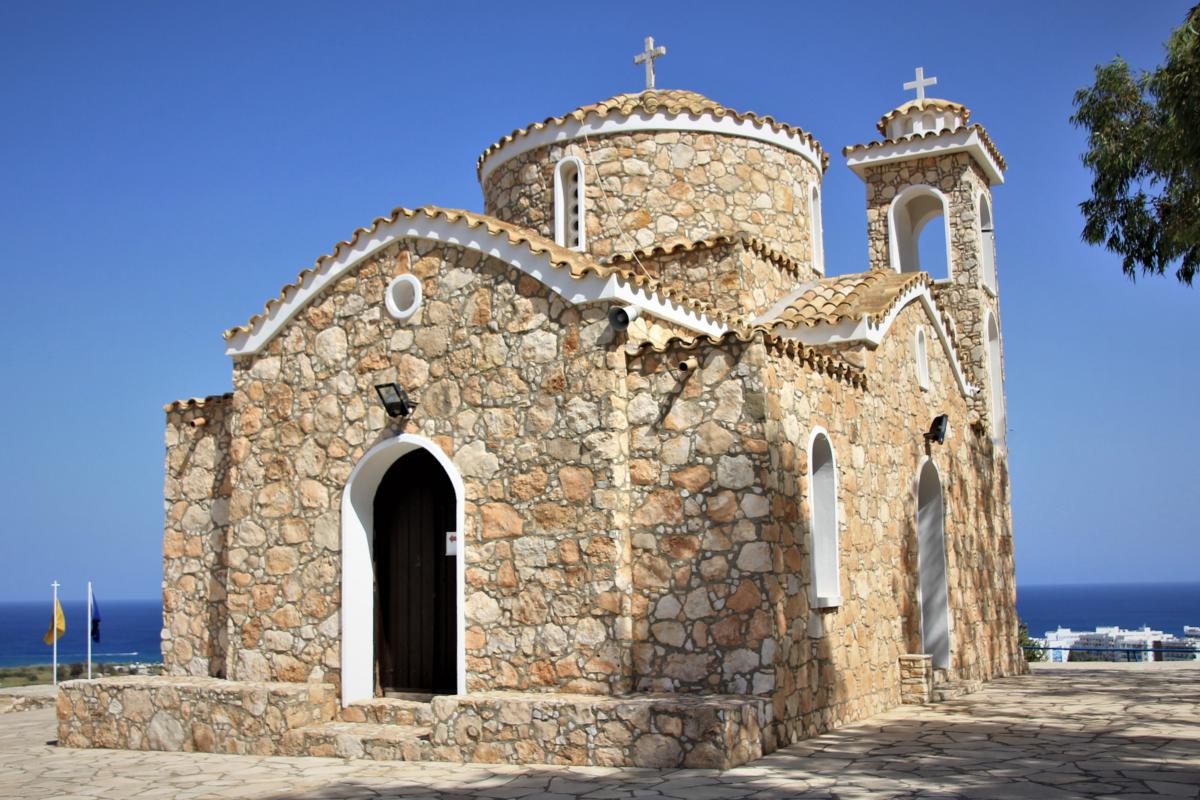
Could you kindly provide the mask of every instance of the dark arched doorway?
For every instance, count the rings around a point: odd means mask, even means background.
[[[919,575],[921,595],[922,644],[924,653],[930,655],[935,668],[950,668],[950,654],[949,620],[942,487],[939,474],[932,461],[925,461],[919,476],[917,518]]]
[[[374,502],[374,529],[372,553],[375,581],[375,663],[377,688],[383,692],[454,693],[456,689],[456,645],[455,559],[448,551],[447,533],[455,530],[455,495],[452,483],[437,459],[423,448],[403,456],[390,467],[380,483]]]

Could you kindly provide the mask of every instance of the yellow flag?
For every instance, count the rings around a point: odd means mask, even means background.
[[[66,623],[64,614],[61,605],[56,598],[53,620],[50,628],[44,636],[44,641],[46,645],[51,645],[65,634],[66,628]]]

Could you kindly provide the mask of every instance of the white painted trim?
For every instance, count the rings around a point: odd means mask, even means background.
[[[839,495],[840,485],[836,454],[832,444],[832,438],[822,426],[814,426],[809,437],[807,451],[807,494],[809,509],[809,527],[812,544],[810,551],[810,564],[812,576],[810,587],[810,605],[815,608],[827,608],[841,605],[840,578],[840,521],[838,511],[840,506]],[[824,437],[829,447],[833,481],[833,544],[835,583],[838,591],[832,595],[818,595],[817,590],[817,550],[816,501],[814,490],[813,447],[819,437]]]
[[[823,221],[822,200],[820,188],[816,183],[809,183],[809,200],[810,230],[812,238],[812,257],[814,270],[821,275],[825,275],[825,259],[823,233]]]
[[[917,584],[917,597],[920,610],[919,625],[922,652],[926,651],[924,616],[925,602],[921,574],[922,561],[921,533],[919,517],[921,476],[927,463],[931,465],[937,477],[941,503],[943,577],[946,585],[946,605],[945,610],[947,630],[947,664],[943,667],[933,665],[937,668],[951,668],[954,661],[953,630],[953,617],[950,606],[950,577],[946,528],[946,484],[936,463],[932,458],[927,455],[920,458],[912,493],[914,500],[916,528],[918,565]]]
[[[497,167],[511,159],[545,145],[563,143],[592,136],[649,131],[670,131],[721,134],[764,142],[798,154],[810,162],[822,173],[821,159],[816,149],[801,135],[783,130],[775,130],[769,124],[744,118],[739,121],[729,114],[718,118],[708,111],[698,117],[687,115],[672,116],[662,112],[651,114],[639,112],[632,116],[609,115],[602,117],[591,113],[582,121],[572,118],[536,129],[507,141],[484,157],[480,170],[480,183],[484,184]]]
[[[376,444],[363,456],[353,470],[343,491],[341,518],[342,602],[340,611],[341,633],[341,700],[343,708],[353,702],[372,698],[374,694],[374,570],[371,556],[374,501],[379,484],[389,468],[403,456],[418,449],[424,449],[433,455],[446,472],[455,491],[455,525],[459,540],[456,561],[457,694],[466,694],[465,619],[465,490],[461,476],[449,457],[431,440],[414,434],[402,434]]]
[[[988,372],[990,418],[993,443],[1000,444],[1005,441],[1007,432],[1006,401],[1003,388],[1003,370],[999,323],[991,308],[985,308],[984,333]],[[991,335],[994,328],[995,336]]]
[[[915,335],[914,348],[918,385],[921,390],[928,390],[930,385],[930,376],[927,340],[923,326],[918,326]]]
[[[586,203],[584,162],[578,157],[571,155],[560,160],[554,169],[554,194],[555,240],[559,245],[581,252],[586,252]],[[567,245],[566,215],[567,201],[562,184],[563,167],[572,163],[576,170],[576,201],[578,209],[579,241],[577,245]]]
[[[372,231],[362,233],[352,245],[340,248],[335,256],[323,260],[315,271],[307,276],[300,288],[288,287],[284,301],[271,305],[270,311],[248,331],[240,331],[227,344],[226,355],[235,356],[257,353],[311,300],[359,263],[397,240],[408,238],[454,245],[500,259],[539,281],[572,305],[610,300],[636,304],[649,313],[698,333],[716,336],[728,331],[728,327],[699,312],[679,306],[669,299],[631,286],[615,275],[605,279],[591,272],[580,278],[573,277],[567,269],[553,265],[547,252],[534,252],[527,244],[511,242],[505,233],[492,234],[482,223],[473,227],[463,218],[451,220],[443,216],[430,217],[422,212],[413,217],[398,215],[396,219],[381,223]]]
[[[907,187],[895,196],[888,208],[887,216],[889,265],[894,272],[905,272],[902,268],[898,232],[896,227],[895,212],[897,208],[910,202],[914,197],[934,195],[941,203],[945,242],[946,277],[934,279],[946,282],[952,281],[954,276],[954,266],[952,258],[952,238],[950,224],[949,200],[941,190],[927,184],[915,184]],[[919,253],[919,231],[915,230],[911,234],[914,240],[913,246]],[[907,272],[930,271],[927,269],[914,269]]]
[[[422,284],[418,278],[410,273],[406,273],[398,276],[390,282],[385,291],[385,305],[390,316],[399,321],[405,321],[412,317],[421,306],[423,293]],[[407,285],[412,293],[412,298],[406,307],[401,307],[397,302],[395,296],[397,289],[402,285]]]
[[[847,165],[861,178],[865,179],[866,168],[873,165],[957,152],[967,152],[977,161],[992,184],[1004,184],[1003,170],[984,144],[978,130],[971,128],[961,128],[956,131],[923,137],[915,136],[911,139],[892,142],[878,146],[854,151],[847,156]]]
[[[878,346],[902,311],[910,303],[919,299],[943,347],[961,392],[968,397],[975,395],[979,388],[967,382],[960,362],[951,344],[948,327],[936,304],[928,287],[923,285],[917,285],[900,297],[887,316],[876,326],[865,316],[857,320],[844,320],[836,324],[823,324],[812,327],[800,326],[792,328],[779,324],[774,327],[773,334],[781,338],[795,340],[810,346],[841,343],[860,342],[871,347]]]

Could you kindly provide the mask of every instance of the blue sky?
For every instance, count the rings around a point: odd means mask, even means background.
[[[241,322],[333,244],[399,204],[482,208],[474,162],[484,148],[512,129],[642,85],[642,70],[630,62],[647,34],[670,49],[658,66],[659,87],[697,90],[733,108],[768,114],[812,132],[832,155],[823,195],[827,260],[831,273],[866,269],[864,189],[839,156],[842,146],[874,139],[877,117],[911,95],[900,88],[919,64],[940,81],[930,94],[964,102],[987,128],[1011,167],[994,203],[1007,369],[1018,579],[1022,583],[1194,580],[1198,526],[1194,510],[1200,431],[1192,405],[1200,384],[1194,351],[1198,294],[1170,278],[1127,281],[1113,256],[1080,243],[1078,206],[1090,182],[1079,162],[1084,136],[1068,124],[1073,91],[1090,82],[1093,67],[1119,53],[1139,68],[1159,64],[1164,39],[1185,13],[1188,2],[1120,3],[967,3],[741,4],[661,3],[27,3],[0,5],[0,84],[6,120],[0,128],[0,216],[6,303],[0,319],[0,570],[0,601],[40,597],[55,577],[74,598],[92,578],[99,597],[155,597],[159,592],[163,470],[162,405],[175,398],[227,391],[231,380],[220,331]]]

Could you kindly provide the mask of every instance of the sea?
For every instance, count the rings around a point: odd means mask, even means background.
[[[1060,626],[1080,630],[1094,630],[1097,626],[1148,627],[1181,636],[1185,625],[1200,625],[1200,582],[1190,583],[1066,585],[1034,585],[1018,587],[1018,616],[1029,626],[1030,636],[1041,637]],[[102,615],[100,643],[93,643],[93,660],[110,663],[161,662],[160,639],[162,608],[159,600],[114,600],[100,602]],[[0,603],[0,667],[51,663],[51,648],[42,641],[51,621],[50,601]],[[86,609],[83,602],[63,602],[68,629],[59,642],[60,664],[85,660]]]
[[[92,643],[93,661],[108,663],[161,663],[160,634],[162,627],[162,606],[160,600],[106,600],[96,598],[101,614],[100,641]],[[52,663],[52,648],[42,640],[50,627],[52,615],[51,599],[38,602],[0,602],[0,667],[22,666]],[[82,662],[86,659],[87,630],[86,602],[62,601],[67,632],[58,640],[59,664]]]

